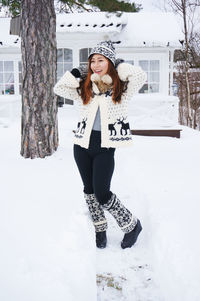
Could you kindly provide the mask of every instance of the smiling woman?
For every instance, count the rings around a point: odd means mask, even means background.
[[[140,222],[122,203],[110,189],[111,181],[114,169],[114,159],[115,149],[119,147],[131,144],[132,138],[129,123],[127,119],[128,111],[127,103],[134,93],[137,92],[146,80],[146,73],[139,67],[124,63],[120,59],[120,64],[116,64],[115,48],[111,41],[103,41],[92,49],[88,57],[88,71],[85,77],[81,73],[81,69],[74,68],[71,72],[67,71],[54,87],[54,92],[63,97],[68,97],[79,102],[81,110],[81,116],[75,132],[74,147],[74,157],[82,179],[84,188],[83,190],[85,199],[95,228],[96,236],[96,246],[99,248],[105,248],[107,243],[107,238],[106,234],[107,226],[107,221],[104,212],[105,209],[114,217],[119,227],[124,233],[124,237],[121,243],[123,249],[134,246],[138,236],[142,229]],[[76,79],[80,77],[80,81]]]
[[[99,75],[101,77],[107,73],[108,69],[108,59],[107,59],[102,55],[96,54],[95,53],[92,57],[90,64],[90,68],[92,69],[93,73],[95,73]]]
[[[88,61],[88,66],[89,66],[85,81],[80,81],[80,86],[79,91],[84,104],[88,104],[92,96],[94,86],[91,90],[91,84],[94,83],[97,87],[99,92],[104,93],[108,93],[108,91],[112,89],[112,99],[114,103],[121,102],[122,93],[126,91],[127,87],[127,81],[121,81],[117,72],[116,68],[111,61],[111,60],[103,55],[97,54],[90,54]],[[71,73],[75,74],[77,69],[73,69]]]
[[[84,78],[81,74],[81,69],[73,69],[71,72],[67,71],[54,88],[54,92],[60,96],[72,98],[80,103],[81,113],[81,117],[75,132],[74,147],[74,157],[82,179],[84,188],[84,196],[89,209],[96,233],[96,245],[100,248],[105,248],[107,243],[106,231],[107,229],[107,221],[105,217],[104,210],[112,214],[120,228],[125,233],[121,245],[122,249],[132,247],[135,243],[139,234],[142,229],[140,222],[122,203],[110,189],[111,180],[114,169],[114,158],[115,148],[122,146],[131,144],[132,136],[127,118],[128,112],[127,102],[132,96],[142,86],[146,79],[146,73],[139,67],[122,62],[118,65],[116,64],[115,49],[111,41],[105,41],[100,43],[95,47],[91,51],[88,58],[88,72]],[[76,80],[80,77],[80,81]]]

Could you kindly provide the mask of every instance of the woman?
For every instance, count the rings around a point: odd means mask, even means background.
[[[124,206],[114,193],[110,192],[110,185],[112,176],[114,169],[114,157],[115,149],[119,147],[131,144],[132,138],[129,125],[127,118],[127,105],[128,101],[132,96],[144,83],[146,79],[146,75],[140,67],[133,66],[116,59],[115,49],[111,41],[103,41],[93,48],[88,59],[88,71],[85,76],[79,67],[79,69],[73,69],[71,72],[67,71],[54,87],[54,92],[60,96],[74,100],[79,102],[81,114],[75,134],[74,143],[74,157],[78,167],[84,186],[84,196],[89,209],[96,233],[96,247],[105,249],[107,242],[106,232],[107,228],[107,223],[104,212],[106,210],[113,215],[121,230],[125,233],[120,246],[124,249],[133,246],[142,228],[140,221]]]

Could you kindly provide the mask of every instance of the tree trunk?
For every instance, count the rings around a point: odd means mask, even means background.
[[[186,86],[187,96],[186,94],[187,100],[187,111],[188,109],[187,116],[187,125],[191,127],[192,127],[192,123],[191,106],[190,91],[189,74],[189,49],[188,32],[187,23],[186,16],[187,18],[186,9],[186,0],[182,0],[182,9],[184,25],[185,44],[185,54],[186,58],[185,67],[185,72]]]
[[[21,5],[21,39],[22,61],[22,107],[21,130],[21,155],[26,158],[34,158],[38,157],[43,158],[52,154],[58,147],[57,105],[53,90],[56,79],[56,17],[54,7],[54,0],[22,0]]]

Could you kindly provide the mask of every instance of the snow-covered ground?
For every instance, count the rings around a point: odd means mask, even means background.
[[[200,142],[200,133],[184,127],[180,139],[165,137],[149,137],[135,136],[132,148],[117,149],[116,154],[116,167],[112,183],[112,190],[140,219],[143,225],[143,230],[134,248],[123,250],[119,246],[123,236],[112,217],[107,214],[109,224],[108,235],[108,247],[102,251],[95,248],[94,230],[82,195],[82,184],[72,154],[72,131],[76,123],[76,114],[73,107],[67,106],[59,109],[60,146],[56,154],[44,159],[25,159],[20,156],[20,120],[15,120],[9,128],[0,127],[1,146],[0,151],[1,170],[0,177],[1,192],[0,213],[0,301],[62,301],[66,300],[101,301],[200,301],[199,281],[200,277],[200,246],[198,230],[200,226],[199,211],[200,192],[199,181],[200,162],[199,158]]]

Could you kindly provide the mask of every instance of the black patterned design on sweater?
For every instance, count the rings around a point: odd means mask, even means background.
[[[123,122],[127,119],[123,117],[118,119],[117,118],[117,123],[121,125],[120,133],[122,136],[125,135],[129,134],[129,135],[131,134],[130,130],[130,126],[128,122]]]
[[[123,137],[125,138],[121,137],[120,138],[116,137],[116,138],[113,137],[109,139],[112,141],[128,141],[133,139],[130,137]]]
[[[117,130],[116,132],[115,126],[116,122],[114,123],[108,124],[108,128],[110,132],[110,136],[113,136],[111,135],[116,136],[117,134]]]
[[[106,231],[107,229],[107,223],[103,209],[99,202],[97,200],[94,194],[84,194],[85,199],[88,206],[88,207],[92,220],[95,227],[95,231],[98,232]]]
[[[105,94],[105,97],[112,96],[113,94],[113,90],[111,89],[109,90],[104,93],[101,93],[100,91],[99,95],[101,95]]]
[[[103,92],[95,93],[93,90],[92,94],[92,97],[96,96],[94,95],[102,96],[100,95],[105,95],[105,97],[112,96],[113,94],[113,90],[111,89],[105,92]]]
[[[110,137],[108,138],[112,141],[127,141],[132,140],[130,128],[129,122],[125,122],[125,121],[127,117],[123,117],[123,116],[121,117],[116,119],[115,122],[111,123],[108,124],[109,135]]]
[[[85,131],[85,130],[87,123],[87,118],[83,118],[81,122],[78,122],[76,131],[75,136],[75,137],[80,138],[82,138]]]
[[[133,216],[131,212],[126,208],[116,196],[114,193],[111,198],[108,202],[107,204],[103,205],[103,208],[109,211],[109,212],[115,219],[119,226],[123,232],[128,233],[132,231],[135,227],[137,223],[137,218]]]

